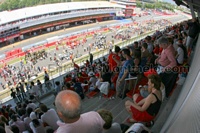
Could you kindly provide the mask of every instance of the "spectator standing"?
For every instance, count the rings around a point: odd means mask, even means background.
[[[37,80],[37,85],[42,96],[44,94],[43,87],[42,89],[42,84],[40,80]]]
[[[158,64],[157,71],[158,75],[159,74],[166,89],[165,88],[166,93],[166,97],[168,97],[176,82],[176,77],[177,79],[178,73],[174,71],[173,72],[173,68],[177,66],[177,64],[175,56],[175,50],[173,46],[174,45],[171,45],[166,37],[160,37],[158,40],[158,42],[159,46],[163,48],[163,50],[160,56],[155,60],[155,64]]]
[[[72,79],[73,85],[73,87],[75,91],[81,98],[82,99],[84,99],[84,94],[83,89],[81,85],[81,83],[77,82],[76,83],[76,79]]]
[[[121,69],[117,80],[116,91],[116,97],[122,97],[122,90],[123,90],[125,86],[125,81],[126,83],[125,79],[127,78],[132,65],[133,65],[133,59],[131,58],[129,49],[123,49],[122,52],[122,56],[126,59],[123,64]]]
[[[93,63],[93,54],[90,52],[89,51],[89,55],[90,65],[94,64]]]
[[[16,87],[17,97],[19,102],[23,101],[22,100],[22,99],[19,87]]]
[[[11,91],[11,96],[14,100],[16,104],[18,102],[17,98],[16,93],[12,88]]]
[[[57,95],[61,90],[61,86],[59,81],[56,81],[55,84],[55,94]]]
[[[24,88],[24,86],[20,81],[18,85],[19,88],[23,99],[25,99],[26,95]]]
[[[189,27],[188,36],[187,37],[186,46],[188,50],[190,50],[192,46],[194,41],[200,30],[200,27],[197,19],[195,18],[193,18],[192,21],[187,23],[187,24]]]
[[[111,72],[115,72],[117,68],[118,64],[118,63],[120,60],[119,52],[121,51],[120,47],[119,46],[115,46],[115,51],[110,53],[108,57],[108,61],[107,62],[109,63],[109,67]],[[115,57],[115,59],[114,61],[113,57],[114,55]],[[118,60],[118,62],[115,61],[116,60]]]
[[[30,95],[32,95],[35,99],[36,100],[39,102],[40,102],[39,99],[39,89],[37,85],[34,85],[34,82],[32,80],[31,85],[31,89],[29,91]]]
[[[47,89],[47,90],[51,90],[50,83],[49,79],[50,79],[48,74],[47,71],[44,71],[44,82]]]

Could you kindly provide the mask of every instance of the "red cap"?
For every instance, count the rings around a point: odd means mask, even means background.
[[[157,75],[157,73],[155,69],[149,69],[148,71],[144,72],[144,76],[148,77],[148,76],[153,74]]]

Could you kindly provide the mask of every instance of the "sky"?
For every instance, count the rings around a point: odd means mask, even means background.
[[[172,4],[176,3],[172,0],[164,0],[162,1],[168,2]]]

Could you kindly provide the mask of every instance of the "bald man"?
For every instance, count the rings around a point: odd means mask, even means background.
[[[59,126],[56,133],[98,133],[102,133],[103,131],[103,126],[105,122],[104,121],[98,113],[93,111],[82,114],[81,113],[81,101],[79,96],[76,92],[69,90],[66,90],[62,91],[56,96],[55,103],[57,110],[57,112],[60,118],[63,122],[58,121],[57,123]]]

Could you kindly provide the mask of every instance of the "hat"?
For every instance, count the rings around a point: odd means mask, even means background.
[[[90,76],[94,76],[94,72],[90,72],[89,71],[88,76],[92,77]]]
[[[37,119],[37,117],[35,113],[36,112],[31,112],[30,117],[31,120]]]
[[[144,72],[144,76],[148,77],[148,76],[153,74],[156,75],[157,75],[157,73],[155,69],[149,69],[148,71]]]
[[[95,76],[98,77],[101,75],[98,73],[96,73]]]

